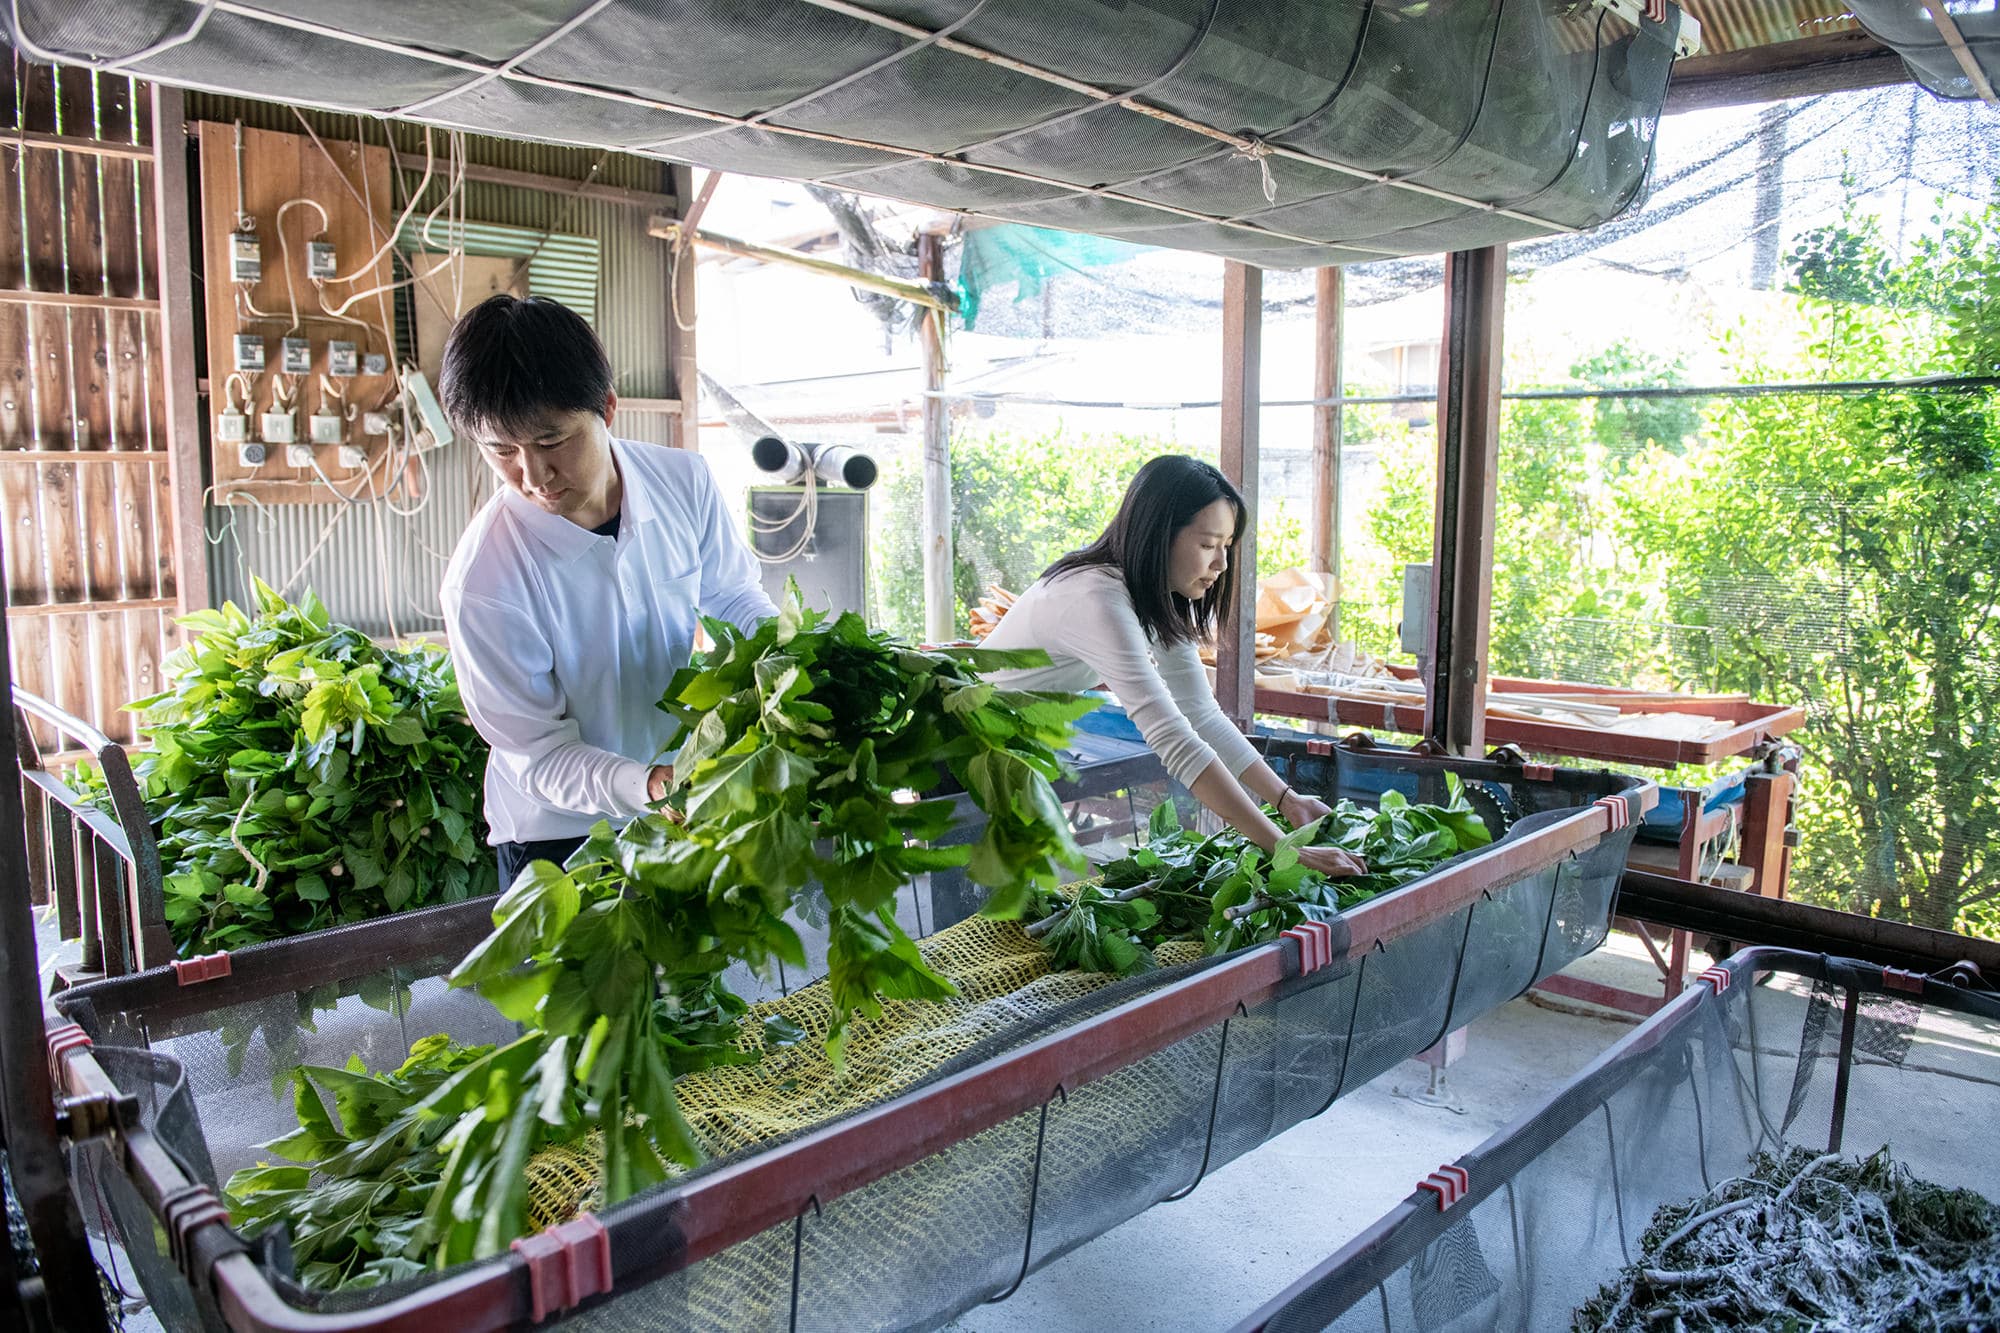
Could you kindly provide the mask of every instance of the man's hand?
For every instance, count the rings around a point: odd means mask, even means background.
[[[664,799],[672,786],[674,778],[672,765],[654,765],[649,773],[647,785],[647,795],[649,802],[656,804]]]

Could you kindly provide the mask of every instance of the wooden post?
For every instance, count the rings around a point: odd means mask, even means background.
[[[1745,812],[1739,861],[1754,871],[1754,891],[1765,897],[1784,898],[1787,889],[1791,853],[1787,838],[1796,779],[1794,773],[1782,766],[1750,773],[1746,778]]]
[[[1340,600],[1342,501],[1340,477],[1342,452],[1343,413],[1337,400],[1343,393],[1342,355],[1344,311],[1343,271],[1335,265],[1318,269],[1316,280],[1313,411],[1312,454],[1313,515],[1312,520],[1312,568],[1329,573],[1331,608],[1327,630],[1338,641]]]
[[[1218,626],[1216,650],[1216,693],[1224,713],[1246,731],[1254,715],[1255,662],[1256,538],[1260,454],[1262,270],[1236,261],[1225,261],[1223,289],[1223,370],[1221,390],[1220,469],[1242,494],[1248,511],[1242,537],[1231,557],[1237,571],[1236,605],[1227,622]]]
[[[677,245],[671,248],[667,334],[674,395],[680,407],[675,420],[675,443],[678,447],[698,451],[701,395],[696,352],[696,324],[697,262],[691,246]],[[677,215],[686,213],[694,197],[691,166],[676,163],[667,169]]]
[[[919,340],[923,362],[925,394],[921,408],[923,431],[922,508],[921,518],[924,584],[924,635],[933,644],[956,638],[955,556],[948,404],[941,398],[947,370],[943,342],[943,312],[925,307],[919,325]],[[921,272],[925,283],[942,281],[942,237],[928,232],[918,237]]]
[[[1431,678],[1426,681],[1426,735],[1451,753],[1476,756],[1483,752],[1491,604],[1506,265],[1505,246],[1448,254],[1445,269],[1445,317],[1439,381],[1438,458],[1432,569]]]
[[[208,607],[210,596],[203,511],[202,446],[194,360],[195,336],[187,151],[182,91],[156,84],[151,88],[155,207],[160,251],[152,260],[159,274],[160,352],[164,373],[163,396],[166,408],[171,540],[175,578],[173,594],[182,613]]]

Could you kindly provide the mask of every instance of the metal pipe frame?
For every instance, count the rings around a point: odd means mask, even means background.
[[[32,1311],[34,1319],[67,1333],[94,1333],[107,1327],[106,1313],[83,1223],[68,1181],[56,1114],[56,1092],[47,1052],[25,844],[26,820],[16,735],[17,711],[0,709],[0,748],[15,771],[0,779],[0,997],[0,1143],[6,1147],[10,1177],[27,1221],[40,1269],[37,1286],[16,1285],[13,1298]],[[11,661],[4,588],[0,588],[0,663]]]
[[[1431,1193],[1415,1192],[1236,1326],[1235,1333],[1254,1333],[1274,1326],[1295,1327],[1285,1316],[1296,1308],[1328,1322],[1356,1306],[1448,1229],[1462,1225],[1480,1203],[1511,1186],[1516,1176],[1566,1133],[1608,1104],[1611,1097],[1630,1082],[1635,1061],[1684,1038],[1696,1010],[1731,1002],[1730,993],[1750,993],[1759,977],[1775,972],[1823,981],[1845,991],[1850,1007],[1860,992],[1883,993],[1888,989],[1881,968],[1819,952],[1757,946],[1723,963],[1728,979],[1722,991],[1704,985],[1691,987],[1518,1119],[1454,1162],[1465,1171],[1470,1186],[1447,1211]],[[1916,995],[1926,1004],[2000,1020],[2000,999],[1934,980],[1915,982]],[[1745,1094],[1761,1104],[1762,1088],[1745,1080]],[[1853,1046],[1843,1040],[1842,1077]],[[1838,1137],[1838,1123],[1829,1123],[1830,1136]],[[1756,1045],[1754,1022],[1750,1026],[1750,1045]]]
[[[165,921],[161,865],[151,822],[124,747],[84,721],[16,686],[11,690],[25,824],[34,841],[27,849],[32,900],[39,903],[55,896],[62,938],[83,938],[82,967],[63,976],[64,985],[99,975],[116,975],[166,965],[175,956],[170,932]],[[56,775],[45,771],[26,722],[32,717],[83,748],[103,773],[113,815],[86,801]]]

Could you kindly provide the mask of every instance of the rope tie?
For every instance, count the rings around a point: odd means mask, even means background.
[[[1245,145],[1237,149],[1237,156],[1255,162],[1260,170],[1262,192],[1268,206],[1275,204],[1276,184],[1267,162],[1274,151],[1269,143],[1251,137],[1245,141]]]

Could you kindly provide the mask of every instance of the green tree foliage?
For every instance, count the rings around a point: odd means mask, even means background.
[[[1003,432],[955,435],[951,443],[954,534],[954,584],[960,633],[968,629],[967,614],[992,582],[1022,592],[1054,559],[1094,539],[1109,522],[1132,475],[1149,459],[1167,452],[1212,457],[1168,438],[1148,435],[1076,436],[1057,428],[1042,436]],[[877,624],[914,638],[922,634],[922,559],[919,547],[921,478],[915,467],[892,472],[882,488],[887,512],[878,530],[887,540],[877,554]],[[1281,501],[1266,505],[1260,522],[1258,564],[1260,577],[1308,563],[1305,517]]]
[[[1986,387],[1968,392],[1909,391],[1726,400],[1716,407],[1704,447],[1680,459],[1657,453],[1638,469],[1622,500],[1628,542],[1664,561],[1663,608],[1674,620],[1714,625],[1727,636],[1722,686],[1806,706],[1811,721],[1802,736],[1812,770],[1802,802],[1801,881],[1843,905],[1945,929],[1992,918],[2000,768],[2000,641],[1994,622],[2000,599],[2000,394]],[[1809,328],[1806,350],[1814,374],[1831,381],[1914,374],[1991,375],[2000,369],[2000,206],[1947,227],[1899,264],[1884,253],[1871,226],[1850,224],[1806,238],[1791,257]]]
[[[1495,671],[1741,691],[1808,710],[1794,892],[1850,908],[1941,927],[1999,933],[2000,633],[1999,395],[1991,387],[1715,399],[1508,400],[1502,417],[1492,664]],[[1796,357],[1772,366],[1730,344],[1740,383],[2000,374],[2000,206],[1949,225],[1896,261],[1871,222],[1855,220],[1804,235],[1788,257],[1803,335]],[[1342,629],[1370,648],[1391,645],[1402,564],[1429,559],[1434,439],[1405,431],[1372,435],[1381,461],[1380,487],[1362,519],[1368,549],[1351,558]],[[1575,364],[1576,380],[1609,388],[1674,384],[1682,368],[1621,344]],[[1371,438],[1371,424],[1354,422],[1348,438]]]
[[[1615,471],[1629,455],[1652,444],[1678,452],[1699,425],[1700,406],[1689,398],[1608,396],[1588,400],[1594,437],[1605,452],[1611,468]],[[1571,376],[1576,382],[1604,389],[1660,389],[1686,384],[1685,369],[1678,359],[1670,362],[1622,340],[1571,367]]]

